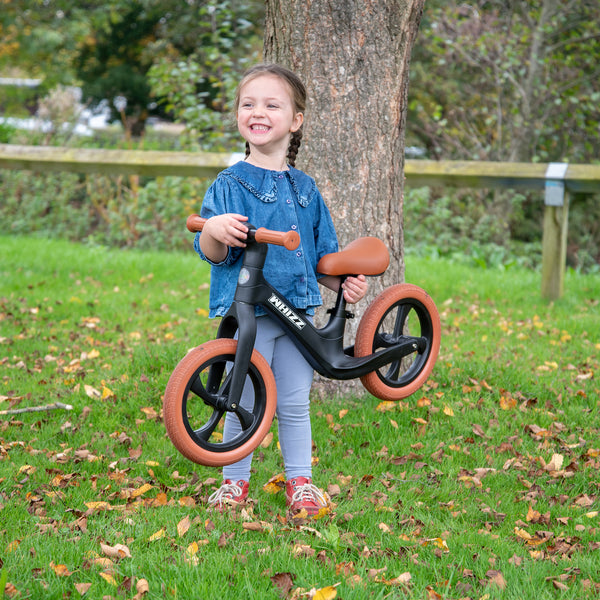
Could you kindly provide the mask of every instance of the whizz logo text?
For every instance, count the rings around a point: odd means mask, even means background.
[[[283,315],[294,325],[300,330],[304,329],[305,322],[296,314],[278,297],[274,294],[272,294],[268,301],[273,306]]]

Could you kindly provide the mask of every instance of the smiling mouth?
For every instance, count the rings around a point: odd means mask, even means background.
[[[252,131],[259,132],[267,132],[271,129],[268,126],[260,124],[254,124],[250,126],[250,130]]]

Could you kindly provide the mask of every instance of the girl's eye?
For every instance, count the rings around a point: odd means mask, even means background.
[[[274,108],[274,109],[278,108],[278,105],[274,104],[270,104],[269,103],[268,108]]]

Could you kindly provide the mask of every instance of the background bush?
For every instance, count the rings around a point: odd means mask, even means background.
[[[190,213],[199,211],[208,182],[204,179],[173,177],[164,177],[148,180],[135,177],[111,177],[96,175],[80,175],[67,173],[35,174],[24,171],[0,171],[0,185],[3,191],[0,207],[0,229],[2,233],[35,235],[124,248],[171,250],[190,249],[190,238],[185,231],[185,220]]]
[[[23,171],[0,170],[0,234],[28,234],[124,248],[171,250],[189,250],[190,239],[185,230],[185,220],[189,214],[199,211],[209,180],[198,178],[166,177],[155,178],[54,173],[40,174]],[[461,189],[415,188],[406,187],[404,206],[405,224],[404,231],[406,252],[422,256],[438,256],[484,268],[520,266],[535,269],[541,266],[543,199],[541,194],[508,192],[513,209],[509,220],[495,211],[495,196],[491,192]],[[567,265],[579,272],[600,272],[600,203],[597,196],[574,196],[571,200]]]
[[[510,219],[498,212],[495,203],[496,193],[464,189],[412,188],[406,187],[404,209],[404,239],[406,252],[422,256],[443,257],[484,268],[495,267],[507,268],[516,265],[536,269],[540,267],[542,258],[543,197],[541,193],[523,193],[504,191],[512,206]],[[568,266],[579,272],[600,272],[600,195],[578,195],[571,198],[570,205],[567,260]]]

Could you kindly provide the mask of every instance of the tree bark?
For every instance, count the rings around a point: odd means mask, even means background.
[[[351,324],[346,337],[353,338],[359,318],[370,300],[385,287],[404,280],[403,231],[403,187],[405,127],[410,56],[422,14],[424,0],[266,0],[264,60],[284,64],[299,74],[307,88],[308,97],[303,143],[298,156],[298,166],[314,177],[332,214],[341,247],[359,236],[372,235],[384,240],[390,251],[390,267],[384,276],[370,281],[370,295],[353,309],[357,317]]]

